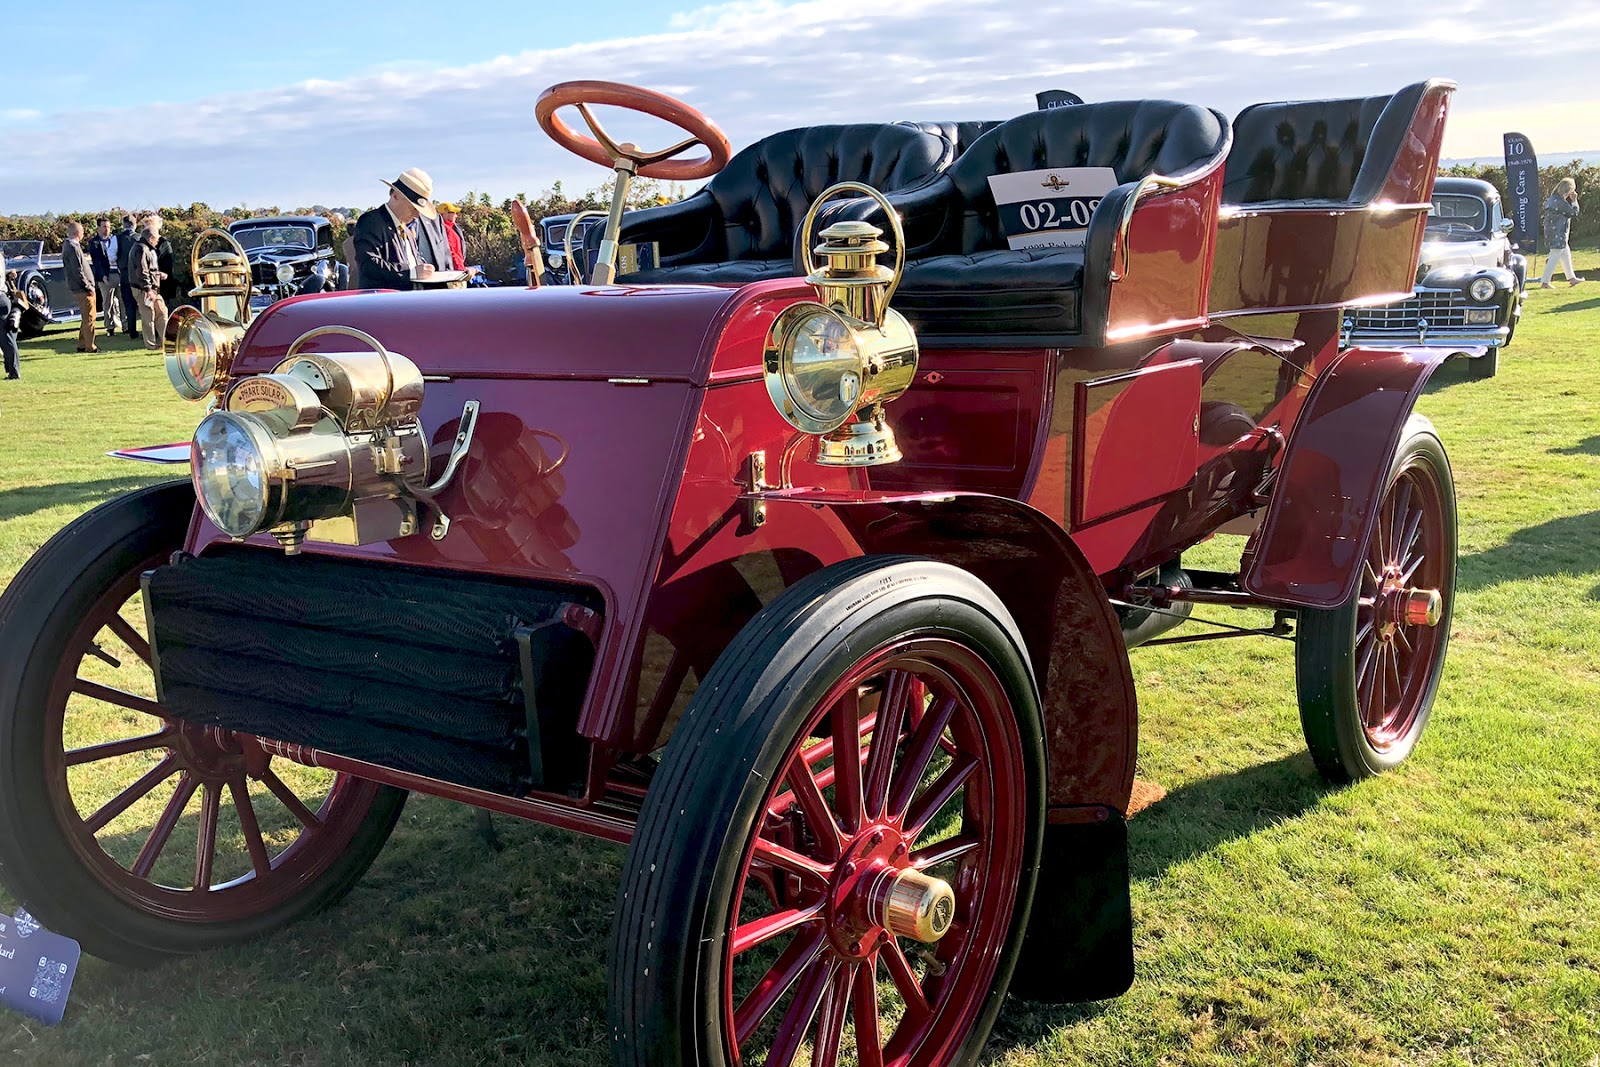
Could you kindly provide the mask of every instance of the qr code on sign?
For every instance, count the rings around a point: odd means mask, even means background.
[[[29,991],[29,997],[45,1003],[54,1003],[60,998],[62,991],[62,983],[68,969],[67,965],[41,956],[38,961],[34,982]]]

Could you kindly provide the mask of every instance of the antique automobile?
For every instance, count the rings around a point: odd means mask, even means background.
[[[584,212],[584,213],[547,216],[538,222],[541,234],[541,243],[547,263],[544,279],[546,285],[569,285],[575,282],[570,264],[574,258],[582,259],[585,235],[606,217],[602,212]]]
[[[193,436],[191,480],[132,491],[71,523],[31,559],[0,600],[0,874],[32,914],[109,960],[145,962],[254,938],[340,898],[374,861],[413,790],[629,845],[608,958],[610,1055],[617,1065],[970,1064],[1009,993],[1054,1002],[1113,997],[1134,980],[1127,827],[1139,732],[1130,647],[1222,637],[1292,641],[1300,719],[1315,766],[1335,783],[1377,775],[1409,757],[1432,712],[1450,632],[1457,523],[1450,467],[1437,433],[1413,407],[1447,348],[1341,345],[1342,309],[1411,290],[1452,85],[1424,81],[1382,98],[1274,103],[1229,122],[1208,108],[1163,100],[1110,101],[1027,113],[958,144],[941,131],[891,124],[791,130],[739,153],[698,110],[646,89],[586,80],[547,89],[535,115],[556,142],[617,172],[615,198],[590,284],[456,294],[352,292],[293,297],[248,317],[248,276],[235,249],[196,253],[201,325],[169,354],[181,393],[209,405]],[[632,177],[711,181],[700,207],[639,211],[668,262],[617,283],[622,207]],[[629,107],[681,125],[688,139],[655,153],[613,140],[592,108]],[[1199,605],[1268,609],[1274,622],[1171,634]],[[1184,551],[1218,534],[1248,530],[1234,567],[1186,566]]]
[[[290,296],[348,289],[348,267],[339,260],[332,241],[332,224],[325,216],[304,216],[278,216],[242,219],[229,224],[228,230],[247,253],[252,270],[252,303],[258,309]]]
[[[19,333],[23,339],[39,336],[50,324],[76,322],[81,318],[78,308],[67,288],[61,254],[45,255],[44,242],[33,240],[0,240],[0,256],[4,261],[4,271],[17,273],[16,285],[29,302]]]
[[[1508,236],[1514,224],[1503,212],[1500,195],[1492,184],[1478,179],[1442,177],[1436,181],[1413,295],[1401,302],[1352,308],[1345,317],[1346,343],[1435,345],[1444,347],[1481,346],[1484,353],[1469,364],[1471,375],[1485,379],[1496,374],[1499,349],[1511,343],[1522,312],[1527,269],[1526,258],[1513,250]]]

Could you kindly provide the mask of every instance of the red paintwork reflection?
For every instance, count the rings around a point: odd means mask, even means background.
[[[1110,284],[1106,339],[1113,341],[1128,337],[1173,332],[1203,324],[1212,280],[1217,215],[1220,205],[1223,170],[1220,164],[1206,176],[1182,189],[1146,198],[1136,207],[1128,233],[1127,258],[1122,279]]]
[[[1193,478],[1198,462],[1198,421],[1201,381],[1199,360],[1150,367],[1124,375],[1076,383],[1072,525],[1081,526],[1184,488]]]

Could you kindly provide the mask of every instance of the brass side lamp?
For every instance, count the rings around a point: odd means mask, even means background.
[[[192,402],[213,394],[220,395],[230,382],[230,369],[250,318],[251,268],[244,250],[229,232],[210,227],[197,235],[191,250],[191,274],[196,283],[189,296],[199,300],[199,307],[181,306],[170,315],[163,330],[163,350],[169,380],[180,396]],[[229,247],[202,254],[202,249],[208,238],[218,238]]]

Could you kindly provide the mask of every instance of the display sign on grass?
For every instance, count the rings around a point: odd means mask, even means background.
[[[1540,235],[1542,203],[1537,158],[1528,138],[1520,133],[1507,133],[1503,135],[1505,165],[1508,189],[1508,200],[1505,207],[1514,224],[1512,240],[1519,250],[1530,253],[1536,249]]]
[[[988,179],[1010,249],[1082,246],[1089,222],[1101,199],[1117,186],[1115,171],[1108,167],[1080,167],[1030,171],[993,175]]]
[[[19,910],[13,918],[0,917],[0,1004],[51,1025],[58,1025],[62,1020],[73,980],[80,960],[81,949],[75,940],[45,929],[24,910]]]

